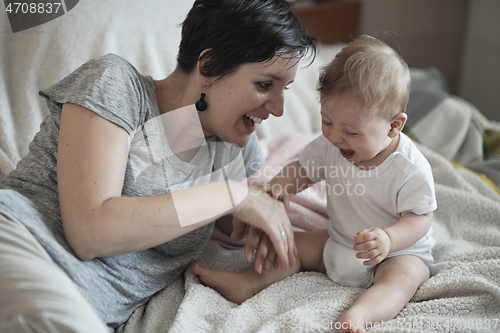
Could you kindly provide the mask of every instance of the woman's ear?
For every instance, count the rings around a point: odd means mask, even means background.
[[[209,60],[207,56],[203,56],[211,49],[204,49],[200,54],[198,58],[196,69],[197,75],[199,79],[202,86],[206,86],[210,84],[209,79],[209,78],[202,74],[201,70],[206,64]]]
[[[399,113],[393,117],[391,121],[389,134],[388,135],[391,139],[395,137],[402,131],[407,120],[407,114],[405,113]]]

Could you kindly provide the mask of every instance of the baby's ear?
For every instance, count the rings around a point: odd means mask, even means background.
[[[407,120],[407,114],[405,113],[399,113],[393,117],[390,124],[390,131],[388,135],[391,139],[395,137],[402,131]]]

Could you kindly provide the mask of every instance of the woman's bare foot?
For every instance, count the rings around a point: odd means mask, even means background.
[[[365,325],[365,321],[364,316],[354,309],[351,308],[343,314],[336,325],[336,329],[337,327],[341,328],[336,331],[339,333],[366,333]]]
[[[218,292],[227,299],[235,303],[240,304],[256,294],[252,289],[251,284],[248,280],[248,274],[228,271],[217,269],[211,269],[198,262],[194,265],[194,273],[199,277],[203,284],[212,288]]]

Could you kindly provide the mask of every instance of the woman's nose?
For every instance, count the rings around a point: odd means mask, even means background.
[[[265,107],[272,115],[276,117],[280,117],[283,115],[284,111],[284,95],[282,91],[277,91],[277,92],[270,96],[270,98],[266,103]]]

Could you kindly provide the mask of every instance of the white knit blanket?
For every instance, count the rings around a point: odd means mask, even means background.
[[[438,205],[433,224],[437,243],[434,249],[435,264],[431,266],[431,277],[416,293],[394,320],[372,325],[370,332],[499,332],[500,326],[500,196],[474,173],[464,169],[457,169],[444,157],[424,147],[419,147],[433,167]],[[154,296],[147,305],[138,309],[131,317],[125,328],[125,333],[136,332],[310,332],[334,331],[336,321],[364,290],[357,288],[343,287],[329,280],[324,274],[311,272],[299,273],[274,284],[240,305],[228,301],[212,289],[201,284],[190,266],[183,277],[178,278],[171,286]],[[200,259],[206,266],[234,270],[242,270],[247,266],[241,250],[227,250],[211,242]]]

